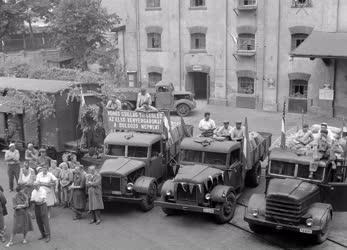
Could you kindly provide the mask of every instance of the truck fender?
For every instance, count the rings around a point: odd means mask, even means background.
[[[313,221],[313,226],[318,226],[323,227],[326,221],[326,219],[329,213],[330,213],[332,219],[332,207],[330,204],[320,203],[315,203],[311,205],[306,214],[305,213],[304,218],[307,218],[312,217]]]
[[[194,107],[194,106],[192,102],[188,100],[182,99],[180,100],[178,100],[174,102],[174,109],[176,109],[179,104],[187,104],[192,110]]]
[[[258,210],[258,214],[261,215],[265,216],[266,202],[265,198],[265,194],[253,194],[249,200],[248,204],[247,211],[248,214],[252,214],[254,209],[256,209]]]
[[[137,193],[146,194],[148,193],[148,190],[150,186],[153,182],[156,184],[156,182],[155,178],[144,176],[139,176],[141,177],[137,178],[134,184],[134,189]]]
[[[164,195],[165,196],[168,191],[171,191],[173,194],[174,190],[174,184],[173,180],[169,180],[165,181],[161,189],[161,195]]]
[[[216,185],[212,190],[210,194],[211,196],[211,200],[214,202],[222,203],[223,202],[227,199],[224,199],[231,193],[234,191],[234,188],[230,186],[220,185]]]

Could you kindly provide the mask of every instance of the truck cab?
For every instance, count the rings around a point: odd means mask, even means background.
[[[312,156],[300,156],[289,150],[276,148],[272,150],[269,159],[267,170],[267,177],[266,190],[264,194],[254,194],[250,199],[247,210],[245,215],[245,219],[253,231],[261,233],[264,226],[281,230],[283,229],[311,235],[317,243],[321,243],[327,239],[329,232],[330,224],[333,215],[333,211],[347,211],[347,204],[346,200],[340,197],[347,197],[347,181],[346,166],[343,160],[337,160],[335,164],[328,160],[315,161]]]

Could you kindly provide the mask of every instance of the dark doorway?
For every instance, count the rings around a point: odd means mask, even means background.
[[[192,81],[192,90],[195,95],[195,99],[199,100],[208,98],[208,75],[207,73],[195,72],[191,72],[193,73],[189,73]]]

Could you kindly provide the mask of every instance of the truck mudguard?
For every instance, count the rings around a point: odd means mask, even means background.
[[[181,99],[176,101],[175,100],[174,105],[175,110],[179,104],[186,104],[192,109],[194,108],[193,103],[191,101],[183,99]]]
[[[260,215],[264,214],[265,215],[266,202],[265,199],[265,194],[253,194],[249,200],[247,210],[251,213],[253,209],[258,209],[258,211]]]
[[[234,191],[234,188],[229,186],[220,185],[216,185],[212,190],[210,194],[211,194],[211,200],[215,202],[221,203],[225,201],[227,199],[225,199],[230,193]]]
[[[164,195],[169,191],[175,192],[174,191],[174,185],[173,180],[168,180],[166,181],[165,181],[163,185],[161,190],[161,194]]]
[[[155,178],[143,176],[141,176],[135,181],[134,185],[134,189],[137,193],[146,194],[148,193],[148,189],[151,183],[152,183],[156,181]]]
[[[314,203],[308,210],[305,216],[307,218],[311,216],[313,220],[313,226],[324,226],[324,224],[326,220],[326,216],[330,213],[332,212],[332,207],[330,204],[320,203]]]

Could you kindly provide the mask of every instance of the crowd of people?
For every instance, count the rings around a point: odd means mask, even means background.
[[[13,225],[9,241],[6,246],[9,247],[13,245],[14,236],[17,234],[23,234],[22,244],[27,244],[26,236],[28,232],[33,231],[32,219],[36,219],[41,236],[39,239],[49,242],[51,237],[49,220],[51,216],[51,209],[55,206],[61,206],[64,208],[71,208],[74,215],[73,220],[81,220],[86,213],[90,213],[91,217],[90,224],[95,224],[97,225],[101,223],[100,211],[104,209],[102,198],[101,185],[101,177],[94,166],[90,166],[86,172],[84,166],[78,162],[75,154],[66,153],[62,157],[62,162],[58,165],[56,160],[51,159],[46,153],[45,149],[36,150],[32,144],[28,144],[25,154],[25,161],[21,164],[19,151],[16,148],[15,144],[11,143],[8,150],[5,153],[5,161],[8,166],[9,188],[10,192],[14,192],[14,179],[17,183],[16,190],[13,200],[13,206],[14,212]],[[8,214],[7,207],[7,201],[2,187],[0,185],[0,240],[5,243],[5,236],[4,217]]]

